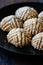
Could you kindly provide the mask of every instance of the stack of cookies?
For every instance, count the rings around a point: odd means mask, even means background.
[[[18,47],[27,46],[29,44],[31,44],[34,48],[39,50],[43,50],[43,11],[38,14],[37,10],[33,8],[28,6],[24,6],[24,7],[19,8],[15,11],[15,15],[10,15],[6,17],[3,18],[0,23],[0,28],[4,31],[8,32],[7,37],[8,42],[9,42],[15,46],[17,47],[20,46]]]

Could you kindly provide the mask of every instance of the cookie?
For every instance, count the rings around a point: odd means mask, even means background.
[[[41,12],[40,12],[38,16],[38,20],[41,21],[42,25],[43,23],[43,11]]]
[[[38,14],[38,18],[42,19],[43,21],[43,11],[42,11]]]
[[[43,32],[39,33],[33,37],[31,45],[36,49],[41,50],[43,50]]]
[[[31,18],[33,19],[29,19],[25,21],[23,26],[24,28],[27,32],[27,33],[31,33],[32,35],[36,35],[38,33],[43,31],[43,24],[40,22],[39,22],[37,18]]]
[[[30,37],[27,37],[27,35],[24,29],[22,28],[16,28],[18,29],[15,28],[13,29],[9,32],[7,36],[8,42],[9,42],[15,46],[17,47],[20,46],[18,47],[26,46],[28,43],[29,45],[29,43],[31,39],[31,35],[29,34]]]
[[[38,16],[38,12],[33,8],[32,7],[24,6],[25,7],[18,8],[15,13],[15,17],[16,16],[23,20],[24,21],[28,19],[37,17]]]
[[[7,31],[8,32],[14,28],[19,28],[23,27],[23,23],[22,20],[21,20],[15,16],[13,15],[9,15],[11,16],[8,16],[2,19],[1,24],[0,22],[0,26],[3,31]]]

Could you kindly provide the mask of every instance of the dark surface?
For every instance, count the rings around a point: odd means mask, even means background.
[[[40,59],[40,56],[35,56],[37,57],[33,56],[34,57],[31,56],[21,55],[10,53],[9,52],[4,50],[0,48],[0,52],[1,50],[0,55],[0,65],[43,65],[43,59],[42,61],[43,57],[43,55]]]
[[[9,5],[15,3],[26,2],[41,2],[42,4],[43,0],[0,0],[0,8],[5,7],[3,6]]]
[[[13,54],[5,51],[6,50],[0,49],[1,52],[0,52],[0,65],[28,65],[28,64],[31,65],[35,63],[32,62],[32,59],[30,63],[30,59],[28,57],[27,58],[25,56],[20,56],[20,55]],[[28,58],[28,60],[27,59]],[[32,62],[32,63],[31,62]]]
[[[6,49],[6,51],[8,51],[12,53],[12,52],[15,53],[27,55],[43,55],[43,52],[42,51],[38,51],[34,49],[33,48],[31,45],[26,46],[28,47],[23,47],[21,48],[17,47],[17,48],[9,43],[8,42],[6,38],[7,33],[2,31],[0,28],[0,47],[4,49]],[[6,16],[13,14],[14,14],[15,10],[20,7],[23,6],[29,6],[33,7],[39,12],[43,10],[43,2],[42,4],[40,3],[22,3],[18,4],[15,4],[5,7],[1,9],[0,10],[0,14],[1,12],[0,17],[1,15],[0,20]]]
[[[43,57],[42,55],[40,59],[40,56],[35,56],[37,57],[33,56],[28,55],[30,56],[24,55],[14,54],[4,50],[0,48],[0,65],[43,65]]]

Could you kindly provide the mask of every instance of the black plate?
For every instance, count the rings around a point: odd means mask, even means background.
[[[41,51],[36,50],[30,45],[26,46],[28,47],[23,47],[21,48],[17,47],[17,48],[9,43],[8,42],[6,38],[7,33],[2,31],[0,28],[0,48],[2,48],[11,52],[18,53],[19,54],[32,55],[43,55],[43,52]],[[39,12],[41,12],[43,9],[43,3],[17,3],[19,4],[14,4],[3,8],[1,9],[0,10],[0,22],[1,20],[1,19],[5,17],[6,16],[10,15],[15,14],[16,9],[18,9],[20,7],[25,6],[29,6],[33,7]]]

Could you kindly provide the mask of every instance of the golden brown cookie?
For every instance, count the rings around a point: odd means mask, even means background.
[[[8,16],[2,19],[1,24],[0,22],[0,26],[3,31],[7,31],[8,32],[14,28],[19,28],[23,27],[23,23],[22,20],[21,20],[15,16],[13,15],[9,15],[11,16]]]
[[[16,16],[23,20],[24,21],[28,19],[37,17],[38,16],[38,12],[33,8],[32,7],[24,6],[25,7],[18,8],[15,13],[15,17]]]
[[[23,26],[24,28],[27,32],[32,34],[33,35],[37,34],[38,33],[43,31],[43,24],[40,22],[39,22],[37,18],[31,18],[33,19],[29,19],[25,21]]]
[[[39,33],[33,37],[31,45],[36,49],[41,50],[43,50],[43,32]]]
[[[42,11],[38,14],[38,18],[42,19],[43,21],[43,11]]]
[[[39,22],[42,23],[43,26],[43,11],[39,13],[38,18]]]
[[[9,42],[17,47],[18,46],[23,47],[21,46],[26,46],[28,43],[29,45],[29,43],[31,40],[31,35],[29,34],[30,37],[27,37],[26,32],[25,33],[24,29],[20,28],[14,29],[16,28],[13,29],[9,32],[7,36],[8,42]]]

